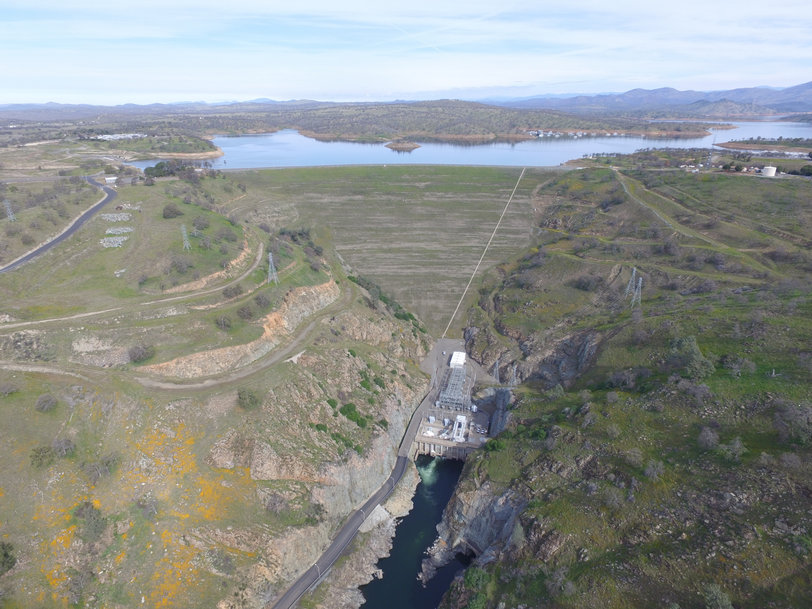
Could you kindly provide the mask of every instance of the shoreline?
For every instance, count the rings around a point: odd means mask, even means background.
[[[745,142],[739,142],[732,141],[715,145],[718,147],[733,150],[762,151],[789,153],[808,153],[812,152],[812,147],[786,146],[778,144],[753,143]]]

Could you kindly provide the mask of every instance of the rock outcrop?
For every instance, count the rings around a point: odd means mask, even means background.
[[[196,378],[218,374],[250,364],[268,353],[282,342],[302,321],[335,301],[341,293],[335,281],[331,280],[323,284],[296,288],[288,293],[279,309],[269,314],[262,320],[263,334],[257,339],[248,343],[195,353],[161,363],[143,367],[143,370],[159,375],[180,378]]]
[[[448,563],[457,553],[474,554],[479,564],[485,564],[494,560],[514,543],[514,532],[519,524],[518,519],[526,504],[526,499],[512,489],[498,489],[490,480],[479,486],[471,484],[471,475],[464,473],[459,485],[444,512],[441,523],[437,526],[438,536],[422,566],[421,580],[425,582],[432,578],[438,568]]]

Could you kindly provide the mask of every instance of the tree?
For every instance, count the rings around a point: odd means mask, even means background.
[[[687,376],[696,380],[706,378],[715,372],[715,366],[710,360],[704,357],[697,343],[695,336],[688,336],[674,339],[671,343],[670,355],[668,361],[670,365],[676,368],[682,367]]]
[[[718,446],[719,440],[718,434],[712,429],[708,427],[703,427],[700,432],[697,441],[700,448],[704,450],[713,450]]]
[[[244,409],[249,410],[256,408],[260,403],[259,397],[251,390],[244,388],[240,388],[238,391],[238,405]]]
[[[147,360],[153,357],[155,353],[155,348],[151,345],[138,344],[132,347],[128,350],[128,355],[131,363],[139,363]]]
[[[56,398],[49,394],[44,394],[39,396],[37,400],[35,405],[35,409],[40,412],[48,412],[54,409],[57,404]]]
[[[184,214],[174,203],[168,203],[163,209],[162,215],[164,219],[169,219],[181,216]]]
[[[733,606],[728,596],[718,584],[710,584],[704,587],[703,596],[706,609],[733,609]]]
[[[6,542],[0,542],[0,576],[1,576],[13,568],[16,564],[16,558],[13,551],[13,544]]]

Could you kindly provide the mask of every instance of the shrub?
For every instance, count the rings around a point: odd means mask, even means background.
[[[192,223],[195,229],[199,230],[203,230],[209,227],[209,223],[208,219],[203,216],[197,216],[193,219]]]
[[[0,396],[5,397],[11,394],[15,393],[19,391],[19,387],[12,383],[0,383]]]
[[[222,292],[224,297],[229,299],[239,297],[243,292],[242,285],[238,283],[224,288]]]
[[[250,305],[244,305],[237,310],[237,314],[241,319],[246,320],[250,320],[253,316],[253,311]]]
[[[107,522],[101,511],[90,502],[84,502],[78,506],[74,512],[74,516],[80,521],[78,529],[78,534],[85,542],[92,543],[96,541],[100,538],[107,526]]]
[[[16,564],[16,558],[13,552],[13,544],[6,542],[0,542],[0,576],[1,576],[13,568]]]
[[[244,388],[240,388],[238,391],[237,401],[239,406],[247,410],[256,408],[260,403],[259,397],[251,390]]]
[[[718,584],[710,584],[704,587],[703,596],[706,609],[733,609],[733,606],[728,596]]]
[[[44,394],[39,396],[37,400],[35,405],[35,409],[40,412],[48,412],[52,410],[56,407],[57,403],[56,398],[49,394]]]
[[[729,444],[719,446],[719,452],[728,460],[736,462],[740,461],[742,455],[748,451],[739,437],[735,437]]]
[[[71,455],[75,450],[75,444],[70,438],[58,438],[53,441],[52,445],[53,453],[59,457],[66,457]]]
[[[339,410],[340,413],[350,420],[356,423],[361,428],[367,428],[367,420],[357,409],[356,405],[350,402],[343,405]]]
[[[54,457],[54,453],[52,447],[47,446],[33,448],[30,455],[31,464],[36,468],[40,468],[45,467],[53,463]]]
[[[660,461],[650,460],[647,465],[644,473],[650,480],[657,481],[664,471],[664,464]]]
[[[577,289],[590,292],[594,291],[604,284],[603,278],[599,276],[588,275],[584,276],[581,276],[575,279],[570,284]]]
[[[712,429],[708,427],[703,427],[700,432],[697,441],[700,448],[704,450],[713,450],[718,446],[719,440],[718,434]]]
[[[164,219],[169,219],[181,216],[184,214],[174,203],[168,203],[163,209],[162,215]]]
[[[237,236],[232,230],[225,226],[218,230],[215,236],[218,239],[229,242],[237,242]]]
[[[704,357],[699,348],[695,336],[688,336],[674,339],[671,343],[670,348],[670,353],[668,361],[670,365],[678,368],[682,367],[686,375],[693,379],[702,379],[713,374],[715,368],[712,362],[708,359]]]
[[[779,403],[773,418],[773,424],[782,442],[797,442],[801,444],[807,444],[812,438],[812,407],[808,404],[800,404],[796,405],[785,403]]]
[[[218,328],[224,331],[228,331],[231,327],[232,323],[229,317],[225,315],[220,315],[215,319],[215,323]]]
[[[141,344],[131,347],[128,351],[128,355],[131,363],[139,363],[147,360],[153,357],[155,353],[155,348],[151,345],[146,345]]]
[[[254,300],[257,306],[261,308],[265,308],[269,306],[271,301],[270,302],[270,298],[267,294],[262,293],[255,295]]]

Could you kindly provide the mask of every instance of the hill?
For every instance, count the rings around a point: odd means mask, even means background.
[[[693,104],[704,102],[731,102],[742,106],[733,107],[734,116],[744,113],[753,116],[794,112],[807,112],[812,110],[812,82],[781,89],[756,87],[707,92],[697,91],[681,91],[671,88],[647,89],[636,89],[617,94],[585,95],[562,98],[535,97],[504,103],[508,107],[532,109],[550,109],[580,114],[640,114],[655,112],[673,117],[686,116],[718,116],[718,107],[709,107],[710,113],[701,114],[701,107],[695,107],[696,113],[682,114]]]
[[[565,174],[538,189],[533,202],[540,235],[537,246],[493,272],[481,287],[465,333],[469,354],[504,380],[516,379],[509,428],[467,462],[458,488],[447,509],[427,572],[457,551],[474,553],[475,562],[447,595],[442,607],[530,606],[587,608],[682,607],[793,608],[810,604],[812,552],[808,499],[812,490],[812,392],[809,344],[812,338],[810,212],[804,201],[812,192],[808,179],[775,180],[721,173],[694,174],[666,168],[691,161],[664,153],[611,160],[620,169],[594,168]]]

